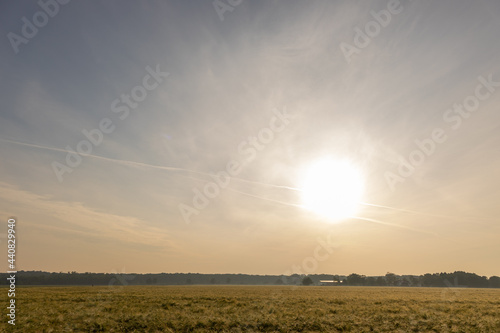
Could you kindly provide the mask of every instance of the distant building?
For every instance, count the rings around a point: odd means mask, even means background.
[[[340,284],[336,281],[332,280],[320,280],[320,284],[318,285],[323,286],[334,286]]]

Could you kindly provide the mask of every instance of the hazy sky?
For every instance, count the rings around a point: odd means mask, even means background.
[[[297,269],[310,273],[383,275],[388,271],[403,274],[464,270],[484,275],[500,275],[500,204],[500,68],[500,3],[496,1],[461,1],[281,1],[219,0],[216,10],[212,1],[125,1],[50,3],[45,10],[33,0],[0,5],[1,48],[0,171],[0,214],[5,221],[11,216],[18,217],[18,270],[100,272],[181,272],[279,274]],[[334,223],[302,206],[300,187],[307,165],[326,156],[349,160],[361,170],[365,190],[357,217]],[[235,172],[227,186],[214,185],[210,174],[227,172],[228,162]],[[194,195],[197,191],[213,194],[206,202]],[[417,152],[419,140],[426,143],[427,154]],[[82,155],[67,153],[79,145]],[[402,158],[417,165],[404,168]],[[7,269],[5,253],[0,268]],[[82,131],[89,131],[94,145]]]

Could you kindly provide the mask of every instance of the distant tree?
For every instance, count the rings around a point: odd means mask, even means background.
[[[230,284],[231,283],[231,279],[229,278],[230,277],[226,278],[226,284]]]
[[[301,276],[297,274],[292,274],[290,277],[288,284],[296,284],[296,285],[300,284],[301,280]]]
[[[211,285],[212,284],[216,284],[216,282],[215,278],[212,277],[210,280]]]
[[[407,287],[410,286],[410,281],[408,279],[405,279],[401,280],[399,285],[403,287]]]
[[[313,284],[313,282],[311,278],[307,276],[308,277],[304,277],[302,280],[302,285],[308,286],[312,284]]]
[[[387,283],[384,277],[380,276],[378,277],[377,277],[376,281],[376,285],[381,286],[386,286],[387,284]]]
[[[365,278],[367,278],[363,275],[361,275],[354,273],[352,274],[350,274],[346,279],[346,283],[347,285],[356,286],[361,286],[365,285]]]
[[[421,284],[420,279],[419,277],[415,276],[409,276],[409,280],[410,286],[414,286],[412,287],[419,286]]]
[[[393,286],[395,285],[397,280],[397,276],[393,273],[389,272],[387,272],[385,276],[386,281],[388,286]]]
[[[480,276],[474,273],[469,273],[461,271],[456,271],[453,273],[440,273],[444,280],[449,280],[447,285],[452,281],[456,281],[457,286],[464,286],[481,288],[488,287],[489,283],[488,282],[488,278],[485,276]]]
[[[375,277],[367,277],[365,281],[366,285],[370,286],[374,286],[377,285],[377,281]]]
[[[428,273],[424,273],[426,274],[420,276],[420,279],[423,287],[426,287],[430,286],[430,282],[431,282],[433,277],[432,274]]]
[[[496,276],[491,276],[489,279],[489,287],[492,288],[500,288],[500,277]]]

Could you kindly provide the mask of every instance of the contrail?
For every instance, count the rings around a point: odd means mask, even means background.
[[[349,216],[349,218],[357,219],[369,222],[390,226],[398,228],[405,229],[431,235],[436,236],[438,236],[438,234],[410,227],[391,223],[369,218],[356,216]]]
[[[415,214],[427,216],[438,217],[442,218],[455,219],[487,219],[489,218],[479,217],[465,217],[441,215],[437,214],[432,214],[415,211],[412,210],[402,209],[397,208],[388,206],[373,204],[362,202],[361,203],[362,205],[375,207],[384,208],[397,211]]]
[[[351,216],[351,218],[356,219],[362,220],[375,223],[394,227],[399,228],[405,229],[417,232],[434,236],[439,237],[440,237],[441,240],[445,240],[456,244],[459,244],[466,245],[462,242],[460,242],[450,238],[437,234],[439,233],[425,231],[425,230],[416,229],[411,227],[399,225],[391,223],[385,222],[379,220],[368,218],[356,216]]]
[[[431,234],[429,235],[437,236],[437,234],[430,232],[405,226],[382,221],[370,218],[363,217],[357,216],[349,216],[348,218],[356,219],[374,223],[394,227],[409,230],[426,234]],[[291,206],[301,208],[305,208],[303,205],[293,204],[281,201],[266,198],[241,191],[230,188],[227,188],[228,190],[248,196],[263,200],[269,201],[283,205]]]
[[[360,204],[367,206],[377,207],[380,208],[384,208],[388,209],[393,210],[404,212],[419,214],[428,215],[430,214],[421,213],[416,211],[401,209],[393,207],[381,205],[376,204],[372,204],[364,202],[360,202]]]
[[[470,219],[483,220],[487,220],[490,218],[480,217],[473,217],[475,216],[467,217],[451,216],[425,213],[417,211],[392,207],[364,202],[360,202],[359,204],[367,206],[382,208],[388,209],[396,211],[427,216],[444,218],[451,219]],[[295,191],[302,192],[302,189],[289,186],[278,185],[265,183],[238,178],[233,178],[235,179],[244,182],[271,187],[290,190]],[[376,220],[371,221],[376,223]],[[242,192],[241,192],[243,194],[247,194]],[[264,197],[260,199],[265,199]],[[298,206],[303,208],[303,206]]]
[[[234,177],[232,178],[243,182],[245,182],[260,185],[277,188],[293,190],[294,191],[303,191],[299,188],[297,188],[289,186],[272,184],[254,181],[241,178],[236,178]]]
[[[170,171],[185,172],[197,174],[205,176],[213,176],[210,173],[183,168],[172,167],[155,165],[127,160],[116,159],[92,154],[78,153],[79,155],[96,159],[103,160],[109,162],[121,164],[123,165],[139,167]],[[5,139],[0,138],[0,141],[28,147],[34,148],[65,153],[72,153],[74,152],[64,149],[33,144]],[[248,183],[262,185],[271,187],[287,189],[300,191],[301,190],[293,187],[264,183],[236,177],[229,176],[231,180],[235,180]],[[201,181],[207,181],[201,179],[187,176],[182,176]]]
[[[2,141],[10,143],[24,146],[37,148],[54,151],[61,152],[69,152],[69,151],[62,149],[49,147],[32,144],[16,141],[5,139],[0,138],[0,141]],[[86,154],[81,154],[84,155]]]
[[[189,172],[206,175],[210,175],[207,173],[201,172],[183,168],[170,167],[162,166],[155,165],[132,161],[116,159],[105,157],[98,155],[82,153],[78,153],[79,155],[107,161],[127,165],[165,170],[172,171],[180,171]],[[42,149],[59,152],[68,153],[74,153],[68,150],[63,149],[32,144],[16,141],[4,139],[0,139],[2,141],[15,144],[29,147]]]
[[[82,153],[77,153],[82,156],[83,156],[120,164],[129,166],[146,168],[150,168],[162,170],[172,171],[193,173],[206,176],[211,176],[211,174],[209,173],[183,168],[163,166],[156,165],[133,161],[110,158],[98,155]],[[10,140],[0,138],[0,141],[6,142],[23,146],[53,151],[65,153],[72,153],[74,152],[65,149],[50,147],[39,145]],[[181,176],[196,180],[203,181],[207,181],[202,179],[181,175]],[[252,183],[252,181],[237,179],[244,181]]]
[[[241,191],[233,189],[228,187],[227,189],[231,191],[255,198],[272,202],[277,203],[282,205],[293,206],[293,207],[306,208],[303,206],[298,204],[294,204],[276,200],[270,199],[263,197],[255,195]]]

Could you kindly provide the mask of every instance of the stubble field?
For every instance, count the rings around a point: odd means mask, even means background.
[[[16,326],[8,325],[5,314],[0,327],[2,331],[37,332],[500,332],[500,289],[490,289],[355,287],[301,287],[279,286],[142,286],[110,287],[106,286],[80,287],[20,287],[16,293]]]

